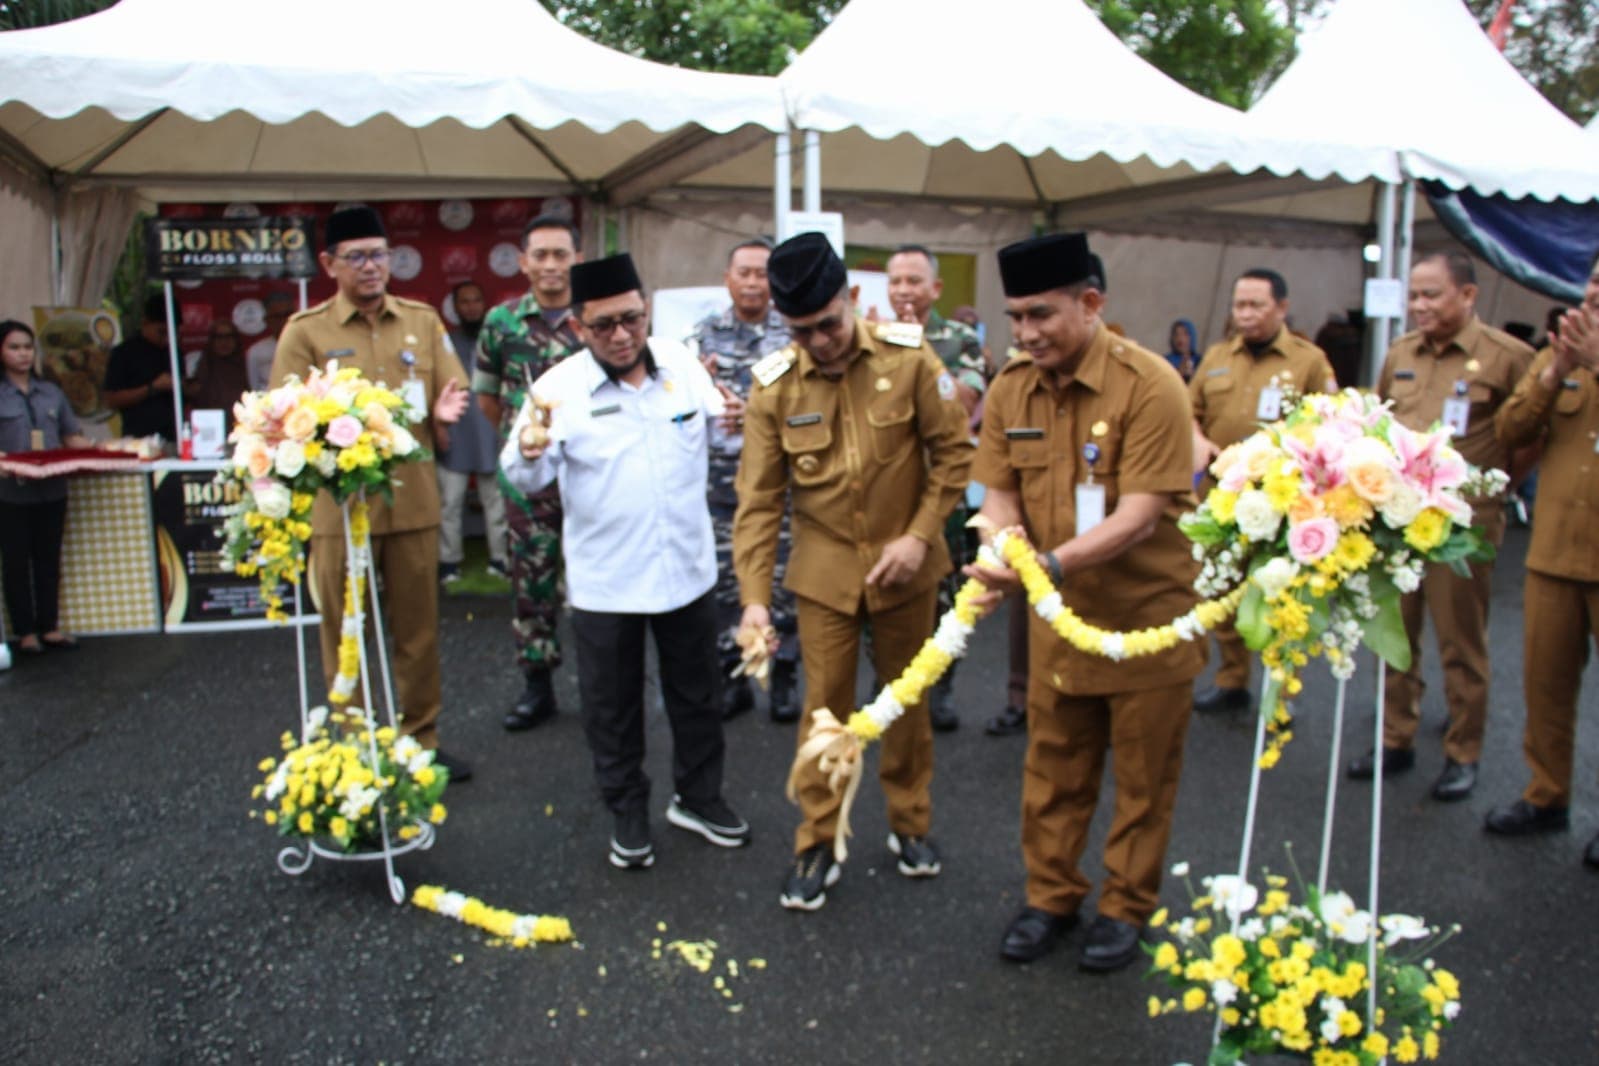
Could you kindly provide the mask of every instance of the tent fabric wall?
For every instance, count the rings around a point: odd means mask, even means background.
[[[108,288],[137,211],[139,201],[131,189],[112,187],[91,187],[63,193],[60,213],[61,264],[59,289],[54,300],[61,306],[96,306]]]
[[[53,205],[49,187],[29,175],[0,161],[0,233],[4,233],[5,255],[0,257],[0,318],[12,318],[32,324],[31,307],[54,303],[51,287],[51,224]]]

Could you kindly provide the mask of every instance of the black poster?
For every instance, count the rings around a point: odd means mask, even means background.
[[[230,278],[308,278],[317,275],[310,220],[299,216],[261,216],[232,218],[154,218],[146,221],[146,264],[149,277],[164,280],[182,280]]]
[[[227,623],[265,623],[266,609],[259,596],[258,579],[236,576],[223,553],[220,533],[225,523],[227,507],[238,502],[237,482],[217,483],[215,469],[161,471],[153,474],[155,530],[162,599],[162,614],[167,630],[204,624]],[[281,591],[292,614],[293,589],[285,584]]]

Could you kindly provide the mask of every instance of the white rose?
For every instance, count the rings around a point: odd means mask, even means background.
[[[1258,586],[1268,600],[1275,598],[1283,592],[1297,575],[1299,566],[1291,557],[1281,556],[1272,559],[1255,571],[1249,579]]]
[[[266,517],[274,519],[282,519],[288,516],[291,507],[292,497],[288,488],[277,482],[257,483],[252,489],[257,508]]]
[[[1235,507],[1235,520],[1241,532],[1253,541],[1266,542],[1274,538],[1281,524],[1282,517],[1272,506],[1266,494],[1259,490],[1247,490],[1240,494]]]
[[[324,477],[332,477],[337,469],[337,459],[332,450],[325,448],[315,457],[314,464],[318,472]]]
[[[395,425],[390,431],[392,441],[391,449],[395,456],[406,456],[418,448],[418,444],[413,434],[402,426]]]
[[[1402,529],[1410,524],[1424,508],[1426,501],[1422,494],[1411,484],[1402,481],[1397,483],[1390,498],[1379,506],[1378,510],[1386,524],[1393,529]]]
[[[280,476],[291,479],[300,473],[306,462],[303,444],[287,438],[278,445],[275,458],[275,469]]]

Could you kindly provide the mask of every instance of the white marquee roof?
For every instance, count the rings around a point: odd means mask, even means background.
[[[1520,75],[1498,51],[1459,0],[1338,0],[1320,27],[1301,41],[1301,53],[1247,116],[1264,138],[1283,130],[1314,129],[1329,142],[1325,155],[1307,162],[1312,173],[1336,173],[1351,181],[1364,176],[1357,147],[1398,152],[1406,174],[1416,178],[1439,180],[1453,188],[1469,186],[1484,194],[1584,201],[1599,198],[1599,147]]]
[[[600,46],[561,25],[535,0],[168,0],[124,0],[102,13],[60,25],[0,34],[0,142],[49,170],[102,179],[169,177],[233,181],[339,178],[374,182],[486,179],[573,184],[630,177],[645,165],[695,146],[699,154],[675,166],[707,166],[785,126],[776,79],[689,71],[637,59]],[[741,136],[711,152],[712,135],[743,129]]]

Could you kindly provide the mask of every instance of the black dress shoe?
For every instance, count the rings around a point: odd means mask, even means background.
[[[985,726],[985,732],[991,736],[1007,736],[1026,732],[1027,722],[1025,708],[1014,705],[1007,705],[999,714],[991,718]]]
[[[1569,816],[1567,807],[1547,806],[1537,806],[1523,799],[1519,799],[1511,803],[1494,808],[1485,818],[1484,829],[1495,834],[1515,836],[1568,829]]]
[[[727,679],[723,692],[721,716],[724,721],[732,720],[753,709],[755,704],[753,691],[748,677]]]
[[[512,709],[503,717],[502,726],[507,731],[522,731],[531,729],[555,717],[558,712],[550,672],[546,670],[530,670],[527,675],[524,691]]]
[[[1396,776],[1413,768],[1415,761],[1414,749],[1397,749],[1385,747],[1383,753],[1383,775],[1384,779]],[[1346,769],[1347,777],[1353,780],[1372,780],[1374,776],[1376,759],[1374,750],[1349,762]]]
[[[787,724],[797,721],[800,715],[800,707],[796,689],[797,663],[780,659],[774,662],[771,673],[769,697],[769,716],[774,723]]]
[[[1104,915],[1099,915],[1088,929],[1079,956],[1079,968],[1091,972],[1106,973],[1121,969],[1141,956],[1142,928]]]
[[[960,724],[959,716],[953,704],[953,684],[957,664],[953,663],[934,685],[928,699],[929,717],[934,732],[952,732],[958,729]]]
[[[1599,869],[1599,835],[1596,835],[1589,843],[1584,851],[1582,860],[1585,865],[1591,868]]]
[[[1002,957],[1010,961],[1024,963],[1035,961],[1052,950],[1057,940],[1077,924],[1078,914],[1058,915],[1029,906],[1024,908],[1011,922],[1003,937],[1000,953]]]
[[[441,750],[436,750],[434,754],[434,763],[448,771],[450,784],[457,784],[472,780],[473,770],[471,763],[459,756],[452,756]]]
[[[1249,689],[1212,687],[1196,695],[1193,701],[1193,710],[1199,713],[1214,713],[1247,710],[1253,705]]]
[[[1459,763],[1446,758],[1445,767],[1432,788],[1432,798],[1442,802],[1452,802],[1466,799],[1471,793],[1477,780],[1477,763]]]

